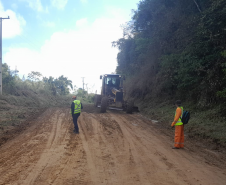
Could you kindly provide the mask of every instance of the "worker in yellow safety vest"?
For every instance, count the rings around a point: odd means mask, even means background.
[[[71,110],[70,112],[72,115],[74,126],[74,133],[79,134],[79,129],[77,121],[78,121],[78,117],[80,116],[81,110],[82,108],[83,110],[82,102],[81,104],[80,100],[77,100],[76,96],[74,96],[72,97],[73,101],[71,105]]]
[[[179,100],[178,99],[175,103],[175,104],[177,108],[175,113],[174,120],[171,125],[171,127],[174,127],[175,125],[175,130],[174,145],[173,149],[177,149],[184,148],[184,126],[181,120],[183,112],[183,107],[181,105],[181,101]]]

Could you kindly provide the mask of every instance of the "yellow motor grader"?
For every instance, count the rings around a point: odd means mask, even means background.
[[[125,79],[122,75],[116,74],[105,74],[100,76],[100,79],[102,79],[102,83],[101,94],[95,94],[94,102],[94,106],[99,107],[100,107],[101,114],[102,113],[106,112],[107,108],[109,109],[124,110],[128,113],[131,113],[135,111],[138,111],[138,107],[136,107],[134,106],[134,102],[131,100],[124,100],[123,84],[123,80]]]

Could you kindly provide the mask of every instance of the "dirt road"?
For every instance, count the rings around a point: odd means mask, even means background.
[[[99,185],[103,184],[110,185],[181,185],[185,184],[204,185],[222,185],[226,184],[226,173],[224,161],[220,159],[216,152],[215,156],[217,161],[223,164],[221,167],[215,165],[209,164],[207,160],[200,156],[198,152],[192,151],[188,148],[177,150],[171,150],[173,142],[171,138],[161,133],[154,123],[139,114],[128,115],[122,112],[110,111],[104,114],[87,112],[83,112],[79,118],[80,135],[76,135],[72,132],[73,128],[71,117],[68,110],[61,108],[51,108],[46,111],[34,121],[29,128],[24,131],[18,136],[2,145],[0,148],[0,184],[26,185],[30,184],[45,185],[53,184],[58,185]]]

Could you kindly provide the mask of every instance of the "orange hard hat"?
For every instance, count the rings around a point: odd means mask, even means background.
[[[73,96],[72,99],[76,99],[76,96]]]

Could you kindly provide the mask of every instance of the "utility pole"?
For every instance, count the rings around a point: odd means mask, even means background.
[[[8,18],[4,18],[0,17],[0,95],[2,95],[2,20],[5,19],[9,19],[9,15]]]
[[[84,85],[86,85],[87,95],[88,93],[88,83]]]
[[[84,92],[84,78],[86,77],[82,77],[83,81],[83,94]]]

